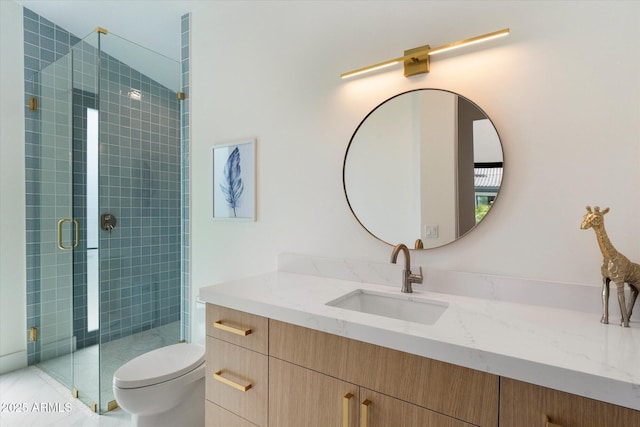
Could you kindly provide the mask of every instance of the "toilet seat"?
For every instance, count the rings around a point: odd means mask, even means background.
[[[114,374],[113,385],[121,389],[130,389],[150,386],[171,380],[181,376],[197,368],[205,362],[205,348],[199,345],[182,343],[159,348],[134,358],[119,368]]]

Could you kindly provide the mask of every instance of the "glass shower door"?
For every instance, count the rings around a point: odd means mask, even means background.
[[[36,99],[37,105],[31,105],[39,116],[40,151],[38,170],[39,176],[36,183],[39,187],[36,200],[32,200],[33,208],[39,210],[35,232],[39,234],[37,238],[39,253],[40,290],[38,340],[36,344],[40,346],[40,367],[67,387],[73,389],[72,355],[74,346],[72,310],[73,288],[73,253],[79,242],[79,227],[73,216],[72,201],[72,154],[71,59],[70,54],[45,67],[35,78],[39,95]]]

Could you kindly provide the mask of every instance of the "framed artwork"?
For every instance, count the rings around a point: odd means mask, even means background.
[[[256,165],[255,161],[256,149],[256,139],[247,139],[213,147],[212,151],[213,171],[213,219],[255,221],[256,179]]]

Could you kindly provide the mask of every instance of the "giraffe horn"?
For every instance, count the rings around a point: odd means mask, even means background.
[[[586,206],[586,210],[590,213],[592,213],[592,210],[590,206]]]

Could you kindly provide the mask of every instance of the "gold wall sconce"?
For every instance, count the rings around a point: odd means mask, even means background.
[[[395,64],[404,63],[404,75],[406,77],[429,72],[430,68],[430,56],[436,54],[463,47],[482,42],[509,35],[510,30],[507,28],[501,30],[447,44],[434,48],[426,45],[404,51],[404,55],[400,57],[375,64],[343,73],[340,77],[344,79],[365,73],[395,65]]]

